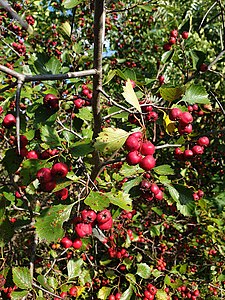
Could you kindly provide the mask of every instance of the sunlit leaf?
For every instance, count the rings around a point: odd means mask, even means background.
[[[98,138],[96,140],[94,147],[101,152],[107,153],[111,153],[114,152],[122,147],[126,140],[129,135],[129,133],[121,129],[109,127],[110,128],[104,128],[102,132],[100,133]]]
[[[178,99],[182,96],[185,90],[186,89],[182,86],[176,87],[168,87],[164,85],[160,87],[159,91],[163,99],[170,102]]]
[[[67,9],[70,9],[77,6],[79,4],[83,2],[85,0],[66,0],[63,2],[63,6]]]
[[[124,86],[123,87],[124,92],[122,94],[126,101],[130,104],[140,112],[141,112],[141,108],[137,97],[133,89],[130,79],[129,79],[126,81],[126,85]]]
[[[208,98],[208,94],[205,88],[205,87],[198,85],[191,85],[187,90],[185,93],[185,94],[182,99],[182,101],[184,101],[190,104],[196,104],[194,103],[203,104],[210,104],[210,102]]]
[[[150,278],[152,270],[146,263],[139,263],[141,264],[137,264],[137,270],[136,274],[140,276],[142,278],[146,279]]]
[[[32,279],[31,274],[29,268],[25,267],[14,267],[12,270],[13,277],[13,281],[17,287],[21,288],[22,289],[31,289],[32,287]]]

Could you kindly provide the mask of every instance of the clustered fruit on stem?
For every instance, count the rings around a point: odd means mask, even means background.
[[[126,141],[125,144],[126,149],[129,151],[126,157],[126,160],[129,165],[135,165],[139,164],[140,167],[146,171],[150,171],[151,169],[155,167],[156,161],[153,155],[155,152],[155,147],[150,141],[146,140],[143,141],[143,136],[141,132],[136,132],[129,135],[129,136]]]
[[[142,192],[142,197],[148,201],[158,200],[162,200],[163,198],[163,193],[162,191],[157,184],[146,179],[143,179],[140,184],[140,188]]]

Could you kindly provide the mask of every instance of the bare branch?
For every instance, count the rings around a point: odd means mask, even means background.
[[[15,10],[13,10],[9,3],[5,0],[0,0],[0,6],[2,6],[12,17],[13,18],[17,20],[24,29],[28,31],[29,34],[33,33],[33,31],[32,27],[17,14]]]
[[[18,82],[16,94],[16,129],[17,145],[18,152],[20,155],[20,100],[21,90],[23,85],[23,81],[18,80]]]
[[[225,110],[222,105],[220,101],[219,101],[214,93],[210,91],[210,93],[214,98],[218,104],[224,116],[225,116]]]
[[[160,145],[155,147],[155,149],[161,149],[171,147],[180,147],[183,145],[177,144],[163,144],[165,145]]]
[[[201,22],[197,31],[199,32],[202,27],[203,24],[206,18],[209,13],[217,3],[215,1],[212,6],[208,9]]]
[[[40,81],[63,80],[71,78],[83,77],[88,76],[95,75],[99,73],[96,69],[93,69],[75,72],[71,72],[64,74],[54,74],[34,75],[25,75],[17,72],[6,67],[2,65],[0,65],[0,71],[1,71],[14,77],[21,80],[21,81],[25,82]]]
[[[208,70],[211,70],[212,66],[217,63],[217,62],[225,53],[225,48],[224,50],[220,52],[214,60],[214,61],[211,62],[208,67]]]

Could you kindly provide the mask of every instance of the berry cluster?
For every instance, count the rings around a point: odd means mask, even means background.
[[[26,20],[29,25],[34,25],[35,21],[33,17],[32,16],[28,16],[27,15]]]
[[[196,300],[199,295],[200,297],[200,293],[198,289],[194,290],[190,290],[187,286],[183,285],[183,286],[177,288],[177,291],[181,293],[181,297],[184,299],[187,299]],[[177,299],[179,299],[178,296]],[[176,298],[173,299],[176,300]]]
[[[83,107],[86,103],[86,101],[81,98],[80,98],[76,96],[74,96],[74,98],[73,102],[75,106],[75,108],[79,109]]]
[[[162,200],[163,198],[163,193],[161,189],[159,188],[157,184],[152,182],[145,179],[140,183],[140,188],[142,192],[142,197],[149,201],[151,201],[155,199],[158,200]]]
[[[12,46],[21,56],[22,54],[22,56],[26,54],[26,47],[21,39],[20,41],[19,39],[19,43],[14,42],[13,41]]]
[[[193,157],[198,155],[202,155],[204,152],[204,147],[206,147],[208,146],[210,142],[208,138],[209,137],[204,136],[202,137],[201,137],[197,140],[197,144],[192,147],[191,149],[187,149],[183,151],[179,148],[177,148],[174,150],[174,154],[176,159],[181,160],[189,159]]]
[[[196,202],[197,201],[203,197],[204,196],[204,192],[201,190],[196,191],[198,192],[193,193],[193,198]]]
[[[98,228],[102,230],[107,230],[111,229],[113,224],[113,220],[111,214],[109,210],[105,209],[101,211],[96,214],[94,210],[88,210],[84,209],[86,210],[81,211],[81,215],[77,217],[73,218],[72,222],[74,225],[74,229],[77,235],[81,238],[88,236],[92,234],[92,228],[97,224]]]
[[[151,169],[155,167],[156,161],[153,155],[155,152],[155,147],[151,142],[147,140],[143,141],[143,137],[141,132],[135,132],[128,137],[125,143],[125,147],[129,152],[126,157],[126,160],[129,165],[135,165],[139,164],[140,167],[146,171],[150,171]]]
[[[144,298],[142,299],[147,300],[154,300],[155,298],[155,296],[157,292],[157,288],[153,285],[149,283],[147,286],[146,290],[144,292]]]
[[[40,183],[40,189],[41,191],[50,192],[55,188],[57,184],[57,180],[60,179],[65,178],[68,172],[68,168],[66,164],[61,162],[54,164],[51,169],[49,168],[43,168],[39,169],[36,175],[36,176]],[[65,195],[65,190],[63,193],[62,191],[62,195]],[[56,195],[59,196],[59,195],[60,194]],[[61,199],[64,200],[66,199]]]
[[[145,122],[156,122],[158,120],[158,116],[157,112],[153,111],[153,107],[147,103],[143,102],[140,102],[141,107],[142,109],[143,117]],[[139,115],[129,114],[128,119],[128,121],[132,124],[138,124],[139,120],[138,122]]]
[[[82,88],[82,94],[86,97],[91,100],[92,98],[92,92],[85,83],[84,85],[83,83]]]
[[[192,126],[193,118],[190,112],[183,112],[178,108],[172,108],[169,113],[169,117],[171,121],[178,121],[179,123],[178,127],[178,131],[180,135],[189,134],[192,132]]]
[[[171,50],[172,46],[176,44],[177,43],[178,35],[179,35],[178,30],[174,29],[170,32],[170,36],[168,42],[164,44],[163,48],[166,52],[167,51]],[[185,32],[182,32],[181,37],[184,39],[188,39],[189,33],[187,31],[183,31]]]
[[[113,294],[109,295],[108,300],[120,300],[121,298],[121,293],[116,293],[115,296]]]

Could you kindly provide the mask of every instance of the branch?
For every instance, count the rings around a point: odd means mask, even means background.
[[[82,71],[75,72],[71,72],[64,74],[54,74],[34,75],[25,75],[17,72],[6,67],[2,65],[0,65],[0,71],[1,71],[14,77],[18,79],[19,81],[19,79],[24,82],[41,81],[60,80],[65,80],[65,79],[81,77],[87,76],[94,75],[98,74],[98,71],[95,69],[86,70]]]
[[[17,145],[18,152],[20,155],[20,100],[21,90],[23,85],[23,81],[21,81],[19,80],[18,82],[16,94],[16,129]]]
[[[209,64],[208,69],[210,71],[212,66],[217,63],[217,62],[225,53],[225,48],[224,50],[220,52],[214,60],[215,61],[213,61]]]
[[[208,9],[201,22],[197,31],[198,32],[199,32],[206,18],[209,13],[213,8],[216,4],[216,2],[214,2],[212,6]]]
[[[17,14],[15,10],[13,10],[9,3],[5,0],[0,0],[0,6],[2,6],[12,17],[13,18],[17,20],[24,29],[28,31],[29,34],[33,33],[33,31],[32,27]]]
[[[165,145],[160,145],[155,147],[156,150],[159,149],[171,147],[180,147],[183,145],[177,144],[163,144]]]
[[[225,23],[224,10],[222,6],[221,0],[217,0],[218,3],[220,7],[221,13],[222,22],[223,32],[223,50],[225,47]]]
[[[95,139],[101,131],[101,127],[102,121],[100,107],[100,92],[98,91],[102,89],[102,57],[104,37],[105,33],[104,29],[105,17],[104,0],[95,0],[94,7],[94,67],[98,72],[94,75],[93,80],[93,89],[92,106],[94,123],[93,128],[93,139]],[[99,152],[94,150],[93,154],[93,158],[95,162],[91,175],[91,180],[95,179],[99,171],[101,164]]]
[[[210,93],[214,98],[218,104],[224,116],[225,116],[225,111],[221,103],[217,98],[214,93],[210,91]]]
[[[32,285],[37,288],[43,291],[48,294],[53,296],[59,299],[65,299],[61,297],[45,289],[40,286],[39,286],[35,283],[33,281]]]

